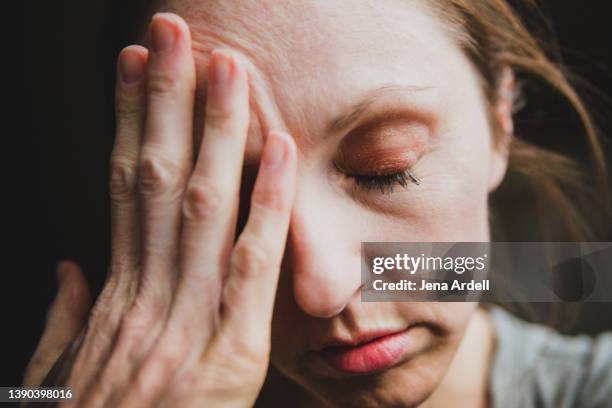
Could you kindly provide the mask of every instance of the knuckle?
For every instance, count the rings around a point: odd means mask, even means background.
[[[196,90],[196,74],[195,67],[191,64],[182,64],[177,67],[174,67],[163,64],[161,65],[153,64],[149,65],[146,89],[149,97],[154,99],[158,97],[164,98],[188,94],[195,94]]]
[[[171,384],[172,380],[175,376],[179,367],[185,360],[185,355],[189,352],[190,348],[183,338],[169,337],[162,337],[162,341],[158,343],[149,355],[138,374],[138,381],[144,386],[142,391],[146,390],[155,394],[160,392]]]
[[[178,344],[173,346],[167,346],[158,348],[151,354],[150,361],[144,369],[146,376],[151,377],[151,376],[166,379],[171,378],[178,365],[182,360],[185,353]]]
[[[264,378],[266,369],[269,363],[270,347],[266,345],[255,347],[251,346],[248,350],[245,351],[245,358],[248,363],[250,363],[250,370],[254,373],[259,371],[259,375],[253,377],[253,379],[258,378]]]
[[[269,360],[270,346],[269,342],[261,341],[257,337],[248,342],[242,341],[235,345],[237,354],[243,357],[244,361],[252,366],[251,368],[266,366]]]
[[[102,349],[108,345],[116,332],[116,328],[112,321],[109,314],[98,309],[98,313],[94,310],[92,313],[86,333],[87,337],[97,349]]]
[[[107,280],[107,285],[111,283],[115,286],[117,291],[121,292],[124,297],[127,297],[131,290],[135,287],[137,282],[133,278],[138,274],[141,267],[141,258],[137,254],[135,257],[128,255],[122,246],[126,244],[122,242],[118,243],[113,242],[111,246],[111,255],[109,273]],[[135,186],[133,190],[137,190]]]
[[[142,398],[149,399],[149,397],[156,397],[162,394],[167,386],[171,379],[166,373],[168,370],[161,364],[157,361],[149,362],[138,372],[133,385],[134,386],[133,391]]]
[[[176,95],[180,89],[181,79],[179,75],[171,75],[170,73],[160,72],[156,72],[148,77],[147,88],[148,92],[151,97],[171,97]]]
[[[138,187],[141,194],[146,196],[153,195],[151,196],[164,194],[180,195],[184,178],[178,166],[163,158],[152,154],[142,156],[140,163],[140,174]]]
[[[125,123],[131,123],[140,118],[144,111],[143,108],[143,104],[139,94],[133,94],[122,91],[117,93],[115,101],[115,109],[116,117],[119,127]]]
[[[161,293],[157,294],[147,293],[148,294],[139,293],[136,297],[128,309],[124,314],[121,324],[121,330],[127,332],[127,336],[135,335],[136,336],[146,335],[163,323],[167,314],[170,302],[169,297]]]
[[[123,201],[132,198],[136,191],[136,177],[135,164],[133,164],[127,160],[123,160],[118,158],[112,158],[110,166],[111,171],[109,183],[109,189],[112,201]]]
[[[290,205],[283,192],[281,189],[274,186],[268,186],[265,188],[257,189],[253,192],[252,201],[252,206],[255,208],[262,208],[275,211],[276,212],[281,213],[289,211]]]
[[[219,106],[211,105],[206,106],[206,125],[214,128],[223,130],[228,129],[231,125],[235,117],[234,112],[230,109]]]
[[[226,355],[239,356],[239,358],[235,358],[228,369],[235,372],[242,373],[248,372],[254,375],[248,377],[254,380],[261,377],[255,374],[261,370],[262,377],[268,365],[270,356],[270,343],[269,336],[222,336],[218,341],[217,346],[218,354],[215,358],[223,359]],[[240,380],[244,383],[245,377]]]
[[[142,334],[148,331],[151,325],[152,317],[151,315],[141,310],[135,308],[131,308],[125,315],[121,324],[121,328],[123,332],[126,332],[132,335],[138,334]]]
[[[112,319],[112,313],[111,309],[113,305],[117,306],[115,301],[115,294],[114,285],[107,285],[102,291],[91,311],[89,319],[89,325],[95,332],[108,333],[115,329]]]
[[[199,182],[189,186],[186,192],[183,204],[183,214],[185,218],[191,221],[201,221],[212,218],[219,213],[223,207],[224,195],[219,187],[209,182]]]
[[[270,258],[267,253],[256,240],[242,236],[238,241],[231,256],[230,262],[232,270],[245,277],[257,276],[265,272],[269,266]]]

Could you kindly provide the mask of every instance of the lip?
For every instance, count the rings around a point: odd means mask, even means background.
[[[326,347],[316,353],[330,366],[339,371],[350,374],[368,374],[383,370],[395,365],[401,361],[405,355],[407,349],[411,343],[410,328],[398,331],[381,333],[372,333],[360,336],[357,341],[351,342],[338,342],[334,345]]]

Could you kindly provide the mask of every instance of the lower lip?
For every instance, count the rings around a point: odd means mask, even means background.
[[[380,337],[367,343],[355,347],[348,346],[332,347],[319,351],[322,358],[331,366],[336,369],[347,373],[356,374],[367,374],[386,369],[396,364],[402,360],[410,343],[410,335],[409,330],[408,330]]]

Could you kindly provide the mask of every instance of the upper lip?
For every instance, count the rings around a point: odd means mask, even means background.
[[[407,327],[401,328],[387,328],[364,331],[357,331],[347,336],[333,336],[329,337],[322,342],[313,347],[314,351],[319,351],[330,348],[343,347],[356,347],[386,336],[399,333],[405,331]]]

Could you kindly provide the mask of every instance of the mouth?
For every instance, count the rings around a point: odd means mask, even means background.
[[[339,342],[331,346],[326,347],[316,352],[318,355],[327,365],[336,370],[348,374],[370,374],[387,369],[401,362],[404,358],[411,344],[411,327],[403,330],[383,333],[371,333],[360,336],[358,341],[354,342]]]

